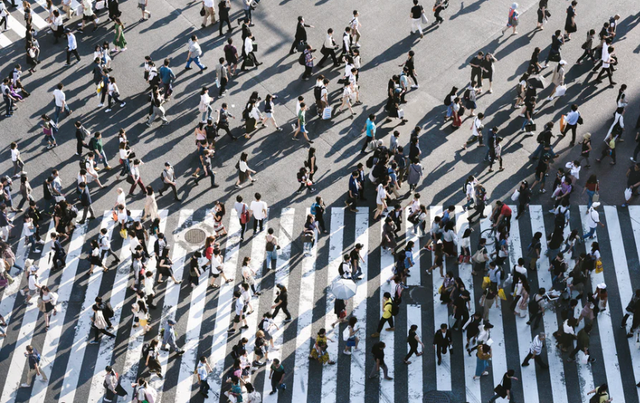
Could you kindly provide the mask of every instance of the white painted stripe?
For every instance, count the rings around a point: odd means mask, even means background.
[[[339,323],[336,327],[330,326],[338,319],[334,312],[335,297],[329,290],[333,280],[339,278],[339,266],[342,261],[344,238],[344,208],[331,208],[331,217],[329,241],[329,250],[327,280],[325,326],[328,338],[333,339],[335,342],[328,341],[327,349],[330,359],[335,361],[349,359],[339,351],[339,342],[341,338],[340,327]],[[322,376],[322,399],[324,403],[336,403],[337,399],[337,372],[336,368],[323,367]]]
[[[423,403],[423,357],[418,357],[414,354],[410,359],[411,363],[408,367],[408,403]],[[422,321],[421,317],[422,307],[419,305],[407,305],[407,334],[410,327],[415,324],[419,327],[417,333],[423,342],[428,335],[424,334],[422,327]],[[419,346],[418,349],[419,352],[425,353],[424,349]],[[394,401],[393,396],[390,401]]]
[[[8,28],[18,35],[20,38],[24,38],[26,33],[26,28],[16,19],[12,16],[10,14],[7,18],[8,26]],[[31,16],[35,15],[34,11]]]
[[[0,403],[7,403],[11,401],[15,401],[17,392],[25,366],[27,358],[23,353],[26,351],[26,346],[31,344],[33,336],[40,313],[37,307],[37,295],[32,298],[30,305],[26,305],[22,323],[16,343],[13,349],[14,353],[12,357],[2,395],[0,398]],[[41,285],[47,285],[50,273],[50,264],[49,259],[53,257],[51,235],[54,230],[54,224],[52,220],[49,230],[46,235],[46,242],[43,249],[43,253],[38,265],[38,280]],[[72,243],[81,233],[84,237],[84,232],[80,231],[74,231],[72,238]],[[41,366],[46,367],[47,363],[43,361]],[[45,368],[45,373],[50,372],[50,368]]]
[[[31,14],[32,20],[32,26],[38,31],[44,30],[49,28],[49,25],[39,14],[32,10]],[[17,9],[20,14],[24,15],[24,10],[22,2],[21,3],[19,0]],[[25,29],[24,27],[25,31],[26,33],[26,27]]]
[[[122,370],[121,379],[121,383],[125,389],[133,393],[130,383],[137,382],[138,371],[142,356],[142,348],[145,341],[144,326],[133,327],[134,322],[132,320],[132,326],[127,349],[124,366]],[[159,210],[159,216],[160,220],[159,231],[164,233],[166,225],[168,210]],[[154,256],[148,259],[145,270],[153,272],[155,277],[157,261]],[[150,235],[147,242],[147,247],[152,251],[156,239],[156,235]],[[155,311],[149,308],[148,316],[149,318],[149,326],[155,318],[153,318]],[[131,303],[135,303],[135,296]]]
[[[516,218],[518,211],[517,206],[511,204],[512,213],[511,228],[509,240],[509,270],[517,266],[519,258],[524,257],[521,244],[519,222]],[[521,367],[521,381],[525,403],[537,403],[540,401],[538,393],[535,365],[531,365],[527,367]],[[529,348],[532,340],[530,327],[526,323],[528,320],[528,308],[527,315],[524,319],[514,314],[517,334],[519,358],[519,362],[522,363],[529,352]],[[504,303],[511,304],[512,300],[512,293],[510,298]],[[505,293],[509,296],[511,288],[505,289]],[[503,402],[508,401],[500,398],[496,401]],[[528,267],[528,262],[525,261],[525,267]]]
[[[416,286],[420,285],[421,280],[420,263],[419,254],[420,256],[420,246],[419,237],[409,228],[413,225],[408,220],[409,210],[405,208],[404,215],[405,236],[408,241],[414,241],[413,253],[415,265],[412,269],[412,273],[411,277],[408,277],[406,281],[408,286]],[[386,279],[389,277],[382,276],[382,279]]]
[[[88,225],[86,223],[82,225],[78,225],[74,231],[66,261],[67,264],[62,273],[62,277],[59,286],[57,290],[51,290],[58,294],[58,305],[59,311],[56,316],[51,315],[50,322],[50,329],[47,331],[41,353],[41,357],[47,362],[53,363],[55,359],[59,344],[67,311],[68,304],[80,260],[80,257],[85,240]],[[29,402],[40,402],[44,403],[47,390],[50,380],[50,376],[46,382],[35,382],[32,391],[32,396]],[[108,219],[108,212],[103,217],[103,225]],[[99,267],[97,271],[101,271]]]
[[[92,308],[99,293],[100,285],[103,278],[103,272],[99,266],[89,278],[82,307],[75,328],[73,343],[71,347],[70,355],[60,393],[59,401],[64,402],[66,401],[73,402],[81,371],[88,342],[88,338],[91,331],[91,318],[93,314]],[[101,225],[101,228],[106,228],[108,237],[112,239],[113,230],[115,226],[115,222],[113,221],[110,209],[104,213]]]
[[[0,300],[0,316],[1,314],[7,324],[11,324],[17,293],[19,292],[21,283],[24,276],[24,270],[20,270],[18,273],[13,275],[14,283],[6,286]],[[30,248],[27,247],[25,240],[26,235],[25,226],[21,234],[19,243],[16,252],[16,261],[15,265],[23,269],[25,260],[28,256]],[[1,349],[7,337],[2,337],[0,340],[0,349]]]
[[[114,313],[112,323],[119,325],[126,292],[131,274],[131,259],[130,242],[128,238],[123,241],[120,253],[120,258],[121,262],[118,267],[110,296],[108,300],[112,306]],[[87,402],[90,403],[98,403],[102,401],[104,390],[103,382],[104,380],[104,368],[108,365],[113,365],[113,354],[115,347],[115,338],[103,338],[99,346],[99,350],[94,369],[94,374],[91,380],[91,385]],[[131,210],[132,218],[139,221],[142,216],[142,210]],[[122,381],[122,386],[131,394],[131,385]]]
[[[464,364],[466,401],[472,403],[482,403],[481,395],[480,382],[474,381],[473,378],[475,372],[476,360],[475,356],[467,354],[465,350],[461,350],[461,353],[464,357]],[[476,300],[474,296],[474,281],[471,273],[472,269],[472,264],[462,263],[459,266],[459,276],[462,280],[470,296],[471,305],[470,316],[475,312]],[[469,226],[468,221],[468,212],[463,210],[460,206],[456,206],[456,231],[458,238],[458,245],[457,249],[459,255],[461,252],[460,242],[465,231]],[[475,251],[475,245],[471,244],[470,246],[471,256]],[[466,346],[466,334],[463,341]],[[460,324],[461,328],[465,324]]]
[[[191,287],[191,283],[188,285],[191,299],[187,317],[187,326],[185,332],[185,342],[181,347],[185,352],[182,357],[180,364],[178,381],[175,394],[177,401],[186,400],[190,399],[192,387],[194,382],[194,371],[197,365],[199,357],[197,355],[201,331],[201,326],[203,319],[203,314],[206,302],[206,292],[209,282],[209,277],[210,271],[208,270],[199,277],[199,284],[195,287]],[[185,263],[185,258],[187,251],[178,244],[180,243],[174,243],[178,249],[173,254],[177,252],[182,256],[183,264],[190,264],[190,261]],[[213,221],[211,215],[207,212],[205,219],[208,224],[213,225]],[[191,225],[198,224],[197,222],[192,222],[192,216],[184,221],[189,221]],[[232,288],[232,285],[223,285],[227,288]],[[190,217],[194,213],[190,210]],[[220,281],[225,282],[220,277]]]
[[[606,219],[606,226],[609,234],[610,244],[617,281],[618,289],[618,293],[622,307],[626,306],[633,296],[632,285],[627,261],[627,257],[624,246],[622,233],[616,206],[604,206],[604,210]],[[640,351],[636,345],[634,338],[629,338],[628,341],[634,377],[633,383],[636,383],[640,378]],[[624,392],[620,383],[620,389],[616,389],[621,378],[618,378],[610,387],[610,395],[623,398]],[[616,298],[611,294],[606,311],[598,315],[598,320],[601,324],[603,322],[599,319],[606,314],[611,322],[610,314],[611,298]],[[632,228],[638,225],[635,218],[640,216],[630,214],[632,224]],[[607,339],[607,347],[613,347],[615,351],[615,342],[611,339]],[[640,388],[635,388],[639,401],[640,399]],[[607,353],[603,349],[603,357],[608,357]],[[613,268],[604,267],[604,270],[610,270]]]
[[[164,305],[162,319],[160,322],[160,329],[164,328],[166,322],[170,319],[176,320],[176,310],[179,303],[180,292],[181,286],[174,283],[171,277],[165,277],[164,280],[166,287],[164,297]],[[185,259],[187,251],[182,246],[179,242],[173,242],[173,250],[172,257],[174,276],[179,282],[183,277],[184,267],[186,263]],[[180,209],[179,216],[178,226],[172,233],[174,234],[182,229],[185,224],[192,221],[193,215],[193,210],[189,209]],[[166,376],[168,362],[170,355],[176,352],[166,352],[161,350],[159,358],[162,368],[162,374]],[[158,393],[154,403],[161,403],[163,394],[163,382],[154,376],[155,382],[153,385]],[[189,311],[190,319],[192,309],[196,311],[191,305]],[[193,302],[195,290],[192,294],[192,304]],[[168,236],[165,232],[165,240]],[[179,347],[184,349],[184,345]],[[178,394],[175,396],[182,396]]]
[[[394,258],[390,251],[386,251],[380,247],[381,255],[380,259],[381,274],[369,281],[371,284],[380,289],[380,318],[384,309],[383,296],[385,292],[389,292],[393,299],[395,287],[395,282],[387,283],[383,280],[393,276]],[[387,331],[388,323],[386,323],[381,331],[379,341],[385,342],[385,356],[389,358],[385,360],[388,370],[388,376],[393,377],[395,371],[394,364],[396,359],[394,346],[395,340],[395,331]],[[372,380],[380,383],[379,392],[381,401],[392,402],[395,400],[394,381],[389,381],[384,379],[384,373],[381,369],[379,372],[379,380]],[[413,275],[410,279],[415,277],[419,278],[419,269],[414,266]],[[382,240],[382,228],[384,224],[384,220],[379,220],[380,235]],[[394,326],[398,325],[394,321]]]
[[[224,374],[224,363],[226,355],[226,350],[228,338],[228,328],[230,327],[232,318],[234,315],[232,309],[233,287],[231,285],[221,287],[218,298],[218,305],[216,315],[213,338],[209,362],[212,367],[211,383],[210,383],[213,396],[220,396],[222,389],[222,378]],[[232,209],[230,220],[227,250],[224,263],[225,274],[235,274],[237,270],[240,245],[240,223],[235,209]],[[238,327],[234,342],[242,336],[242,330]],[[239,278],[234,281],[238,282]]]
[[[558,329],[558,325],[555,312],[547,312],[543,317],[544,331],[547,337],[545,343],[547,353],[551,385],[551,389],[554,402],[566,401],[567,397],[566,388],[564,384],[564,366],[563,361],[552,334]],[[532,229],[532,233],[542,232],[541,245],[541,253],[539,261],[539,267],[536,272],[538,277],[538,287],[544,288],[549,291],[552,287],[551,274],[549,271],[549,260],[546,255],[547,249],[547,243],[542,206],[538,205],[534,206],[529,205],[529,210]],[[532,358],[530,362],[531,367],[537,366]],[[531,289],[531,297],[539,290]]]
[[[610,391],[615,391],[622,396],[623,387],[622,386],[620,369],[616,347],[614,339],[614,330],[610,314],[610,304],[604,312],[599,313],[594,322],[597,323],[602,353],[603,357],[607,357],[604,361],[605,370],[607,377],[607,382]],[[605,282],[603,273],[596,273],[595,270],[590,273],[591,279],[592,292],[594,292],[598,284]],[[584,204],[579,207],[582,226],[583,234],[587,234],[589,230],[586,218],[587,209]],[[593,239],[584,239],[585,250],[590,253],[593,242],[598,242],[597,231],[595,231]],[[614,257],[618,252],[612,247]],[[603,215],[599,212],[601,220]],[[611,224],[607,220],[607,225]],[[620,243],[621,248],[623,243]],[[620,285],[620,278],[618,282]]]
[[[277,261],[275,277],[275,283],[288,287],[291,252],[291,245],[294,239],[293,230],[294,232],[294,224],[295,210],[292,208],[284,208],[280,215],[280,229],[278,237],[278,241],[281,247]],[[275,332],[272,332],[274,343],[279,350],[271,351],[269,357],[272,361],[275,359],[282,359],[283,337],[284,325],[280,324]],[[272,389],[270,380],[268,378],[269,368],[265,368],[265,378],[262,396],[265,403],[278,401],[278,394],[270,395]]]
[[[316,227],[315,242],[309,252],[303,256],[301,273],[297,323],[297,335],[295,341],[295,367],[292,390],[292,402],[307,401],[307,386],[309,383],[309,352],[312,346],[312,326],[313,308],[315,304],[314,295],[315,275],[317,252],[317,246],[318,232]],[[310,213],[310,209],[306,208],[305,216]]]
[[[0,47],[3,48],[10,46],[12,43],[12,41],[3,34],[0,33]]]
[[[491,347],[492,353],[492,357],[491,362],[493,378],[493,386],[501,383],[503,376],[507,370],[505,342],[503,320],[502,310],[501,306],[503,302],[499,297],[496,297],[494,304],[490,310],[489,319],[490,323],[495,327],[489,332],[494,343]],[[485,210],[486,219],[482,219],[481,224],[481,232],[491,227],[491,223],[490,219],[491,213],[491,207],[486,205]],[[490,245],[487,245],[487,250],[490,256],[495,252],[496,241]],[[498,285],[501,286],[501,281]]]
[[[360,253],[365,263],[360,262],[362,273],[362,279],[353,298],[353,307],[352,316],[355,316],[361,322],[355,326],[361,329],[357,336],[360,340],[358,349],[352,348],[350,380],[350,403],[364,403],[365,395],[366,372],[365,359],[368,349],[367,340],[369,339],[366,333],[366,301],[368,296],[366,280],[368,277],[368,257],[369,249],[368,245],[369,213],[369,208],[359,208],[356,214],[355,239],[355,243],[359,243],[363,245]]]
[[[443,323],[448,323],[449,314],[447,305],[440,303],[438,290],[444,281],[439,275],[439,271],[434,270],[431,275],[432,279],[433,311],[434,319],[434,331],[438,331]],[[441,365],[437,365],[437,358],[435,359],[436,365],[436,372],[437,390],[442,391],[451,391],[451,371],[450,354],[443,354]],[[429,211],[429,227],[430,229],[436,216],[442,215],[442,206],[430,206]],[[446,260],[443,258],[443,273],[446,273]],[[435,261],[435,254],[432,252],[432,265]]]

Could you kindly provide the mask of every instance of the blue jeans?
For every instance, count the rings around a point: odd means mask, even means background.
[[[199,56],[197,57],[193,57],[189,58],[186,64],[186,68],[189,68],[192,62],[194,62],[201,70],[205,68],[200,62],[200,58]]]
[[[211,117],[212,109],[208,104],[207,109],[205,112],[202,112],[202,120],[203,122],[207,120]]]
[[[277,250],[274,249],[273,251],[266,251],[266,260],[267,268],[270,269],[274,270],[275,269],[274,264],[277,260]]]
[[[63,107],[60,107],[56,105],[55,107],[54,120],[57,125],[59,117],[61,110],[62,112]],[[65,103],[64,109],[67,114],[71,113],[70,112],[70,110],[67,104]]]
[[[248,22],[250,21],[252,16],[252,12],[251,8],[247,9],[244,9],[244,13],[246,22]]]
[[[476,367],[475,376],[480,377],[484,371],[488,368],[488,360],[483,360],[479,358],[477,358],[477,362]]]
[[[595,193],[595,191],[592,191],[588,189],[586,189],[586,193],[588,194],[588,203],[587,208],[588,210],[591,206],[593,202],[593,200],[592,200]]]
[[[583,237],[583,239],[589,238],[593,236],[595,233],[597,227],[590,228],[590,231],[586,234]]]
[[[521,128],[521,131],[524,131],[526,125],[531,123],[532,125],[533,121],[534,120],[528,119],[525,118],[523,124]]]

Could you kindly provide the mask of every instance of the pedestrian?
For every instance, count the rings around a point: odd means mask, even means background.
[[[173,90],[172,83],[175,81],[176,77],[171,68],[169,67],[170,63],[170,59],[166,58],[164,61],[162,66],[158,69],[158,75],[162,84],[162,88],[165,101],[170,101]]]
[[[39,380],[43,382],[47,382],[48,378],[42,369],[40,365],[41,357],[40,353],[36,350],[30,345],[26,345],[26,351],[24,354],[27,359],[29,367],[27,375],[26,383],[23,383],[19,386],[29,388],[31,386],[34,376],[40,376]]]
[[[542,69],[547,68],[550,61],[554,62],[558,62],[562,59],[561,48],[563,44],[564,46],[565,40],[561,30],[556,30],[552,36],[552,40],[551,47],[547,56],[544,66],[541,66]]]
[[[11,142],[10,147],[11,158],[13,165],[13,177],[18,178],[22,176],[20,175],[24,175],[28,172],[23,171],[24,166],[24,162],[22,161],[21,154],[19,150],[16,142]]]
[[[200,69],[201,74],[208,66],[201,65],[200,58],[202,54],[202,51],[200,46],[196,35],[192,35],[188,43],[188,50],[187,61],[185,66],[185,70],[191,70],[190,66],[193,61]]]
[[[627,207],[631,199],[632,198],[638,195],[638,187],[640,187],[640,163],[634,163],[626,172],[627,179],[626,184],[626,188],[628,191],[630,188],[630,197],[626,198],[626,189],[625,193],[626,202],[622,204],[622,207]]]
[[[289,54],[293,54],[298,51],[302,51],[307,44],[307,35],[306,28],[314,28],[312,25],[306,24],[303,17],[299,15],[294,39]]]
[[[513,30],[513,35],[517,34],[517,28],[519,21],[519,12],[517,11],[518,5],[518,3],[513,3],[510,8],[509,11],[508,16],[508,20],[506,25],[502,30],[502,35],[504,35],[505,31],[512,27]]]
[[[554,69],[551,82],[553,86],[549,96],[546,100],[551,102],[555,98],[563,95],[563,91],[560,87],[564,87],[566,92],[566,87],[564,83],[565,71],[564,66],[566,65],[566,61],[560,60],[556,68]]]
[[[383,313],[378,325],[376,333],[371,335],[372,338],[380,338],[380,332],[384,326],[385,322],[388,322],[389,326],[390,327],[385,330],[390,331],[394,331],[395,329],[393,321],[393,315],[394,305],[391,299],[391,295],[389,292],[385,292],[383,296]]]
[[[584,234],[583,239],[593,239],[597,228],[598,224],[602,227],[606,226],[604,223],[600,222],[599,215],[597,208],[600,207],[601,202],[593,202],[586,212],[586,222],[589,229],[588,233]]]
[[[148,369],[150,373],[155,374],[162,380],[164,379],[162,372],[162,367],[159,358],[159,342],[157,338],[153,338],[148,345],[148,347],[146,350],[146,359],[145,364]],[[143,352],[145,348],[145,345],[143,345]],[[144,351],[142,356],[145,356]]]
[[[595,37],[595,29],[591,29],[587,31],[586,40],[581,46],[584,51],[580,58],[576,61],[576,65],[581,65],[583,60],[588,58],[595,62],[596,62],[594,55],[594,49],[593,44]]]
[[[257,181],[257,179],[252,178],[250,174],[256,174],[256,171],[249,168],[247,161],[248,155],[246,152],[242,152],[239,161],[236,165],[236,167],[238,170],[239,177],[235,185],[236,188],[241,188],[243,183],[248,179],[251,183]]]
[[[448,351],[452,352],[452,339],[451,330],[449,330],[447,324],[442,323],[438,331],[434,334],[433,344],[436,350],[437,359],[437,365],[441,365],[442,359],[442,354],[447,354],[447,350]]]
[[[596,79],[595,83],[598,84],[602,82],[602,78],[606,73],[609,79],[610,85],[611,86],[618,84],[613,81],[612,77],[613,73],[613,65],[617,64],[617,59],[615,55],[615,48],[612,46],[604,45],[601,59],[602,63],[602,68]]]
[[[272,317],[275,318],[281,309],[285,313],[286,317],[283,323],[287,323],[292,320],[291,315],[288,310],[288,295],[287,290],[285,286],[281,284],[276,284],[277,291],[276,292],[277,296],[274,302],[276,304],[271,306],[271,309],[273,309]]]
[[[152,223],[158,218],[158,208],[154,192],[152,186],[146,186],[145,191],[145,198],[144,213],[142,219],[144,222],[148,217]]]
[[[243,46],[243,50],[245,54],[241,68],[241,71],[246,71],[246,67],[257,67],[263,64],[256,59],[255,53],[257,50],[257,46],[253,42],[254,38],[252,34],[250,34],[244,39]]]
[[[133,162],[127,180],[132,185],[129,192],[129,196],[133,196],[133,193],[137,186],[139,186],[142,193],[146,194],[146,189],[141,177],[140,170],[140,166],[143,162],[141,160],[136,158]]]
[[[229,73],[230,74],[235,76],[236,74],[235,69],[236,71],[238,61],[238,57],[237,48],[233,44],[232,38],[227,39],[227,45],[223,49],[225,55],[225,59],[228,65]]]
[[[550,13],[548,10],[548,0],[540,0],[538,5],[537,16],[537,24],[536,29],[539,30],[544,30],[544,23],[549,20],[548,19],[550,15]]]
[[[594,397],[590,399],[590,401],[594,399],[595,398],[594,402],[601,403],[610,403],[613,399],[614,398],[610,398],[608,391],[608,387],[606,383],[588,392],[587,391],[587,395],[594,394]]]
[[[55,103],[55,110],[54,119],[56,128],[53,130],[57,131],[57,127],[60,113],[61,111],[65,111],[69,115],[74,112],[68,107],[65,94],[63,91],[64,85],[61,83],[59,83],[56,88],[57,89],[53,91],[53,95]],[[53,144],[55,144],[55,138],[53,138]],[[42,120],[48,120],[48,116],[47,119]]]
[[[493,74],[495,70],[494,63],[499,60],[491,53],[486,53],[483,58],[481,62],[482,72],[482,81],[484,81],[484,79],[488,79],[490,83],[488,93],[492,93]],[[482,83],[481,83],[480,87],[482,87]]]
[[[426,18],[424,15],[424,8],[420,5],[418,0],[413,0],[413,6],[410,11],[411,27],[411,35],[416,31],[419,33],[421,38],[425,38],[422,32],[422,22],[427,23]]]
[[[161,349],[164,351],[176,351],[177,355],[182,355],[185,351],[177,346],[177,336],[175,330],[175,320],[169,319],[164,326],[162,334],[162,340]],[[166,347],[168,344],[168,348]]]
[[[225,96],[228,91],[226,87],[228,83],[229,67],[225,63],[225,58],[219,58],[219,64],[215,66],[216,72],[216,85],[219,89],[218,97],[221,98]],[[211,109],[209,106],[209,118],[211,113]],[[201,99],[201,106],[203,102]],[[204,86],[203,89],[204,92]]]
[[[500,384],[497,385],[494,390],[496,394],[488,401],[491,403],[495,401],[499,398],[506,398],[513,403],[514,400],[511,392],[512,386],[512,380],[518,381],[518,378],[515,377],[515,372],[513,369],[509,369],[504,375]],[[544,0],[546,4],[546,0]]]
[[[182,201],[178,196],[177,187],[177,180],[175,174],[174,168],[172,166],[169,162],[165,162],[163,170],[161,174],[161,178],[163,183],[163,187],[158,192],[160,196],[163,196],[163,192],[167,191],[170,187],[172,189],[175,201]]]
[[[145,402],[143,401],[153,402],[157,401],[157,391],[152,387],[148,383],[143,377],[139,377],[136,383],[132,383],[132,388],[136,388],[134,394],[137,398],[137,402]]]
[[[105,334],[114,339],[116,335],[108,331],[108,324],[104,316],[103,311],[99,309],[97,304],[92,305],[93,315],[91,319],[92,323],[92,327],[94,331],[94,340],[88,344],[99,344],[101,339],[101,334]]]
[[[503,171],[504,169],[502,165],[502,145],[501,147],[502,138],[500,137],[496,137],[495,142],[494,148],[490,148],[490,166],[488,172],[493,172],[492,166],[496,159],[499,163],[499,167],[498,169],[499,171]]]
[[[418,358],[424,353],[424,345],[420,339],[417,333],[418,326],[414,324],[410,327],[407,343],[409,344],[410,349],[408,353],[404,359],[405,364],[411,364],[409,358],[415,353]],[[418,353],[418,345],[421,345],[423,351]]]
[[[270,371],[269,378],[271,381],[272,390],[269,395],[275,394],[279,390],[286,391],[286,384],[284,383],[285,371],[284,367],[281,363],[279,359],[275,358],[270,367]]]
[[[372,354],[374,358],[374,366],[370,375],[369,379],[379,376],[379,370],[382,369],[384,374],[384,380],[393,380],[393,378],[388,376],[388,368],[384,360],[384,350],[386,346],[384,342],[379,341],[372,346]]]
[[[228,29],[227,34],[231,33],[233,29],[230,22],[229,15],[231,7],[230,0],[222,0],[218,3],[219,25],[219,36],[222,36],[222,31],[224,23],[226,22]]]
[[[204,396],[205,399],[208,398],[208,393],[210,389],[210,386],[207,381],[208,376],[212,371],[211,367],[207,360],[206,356],[202,355],[199,359],[196,370],[198,377],[199,393]]]
[[[124,36],[124,25],[119,18],[114,18],[114,24],[115,36],[113,41],[114,47],[111,52],[127,51],[127,42]]]
[[[154,86],[152,90],[151,100],[151,104],[153,111],[146,123],[146,125],[150,127],[153,122],[158,115],[163,122],[162,125],[164,126],[169,124],[169,122],[165,116],[165,110],[163,106],[162,106],[166,101],[164,97],[159,91],[158,87]]]
[[[448,4],[449,0],[436,0],[433,8],[435,20],[434,25],[438,25],[444,22],[444,20],[440,15],[441,12],[445,10],[448,6]]]
[[[525,367],[529,365],[529,361],[532,357],[538,365],[543,369],[548,370],[548,364],[544,363],[541,357],[541,353],[546,339],[545,333],[540,333],[535,336],[530,345],[529,352],[521,365]]]
[[[203,29],[206,27],[207,21],[210,17],[211,25],[216,24],[216,20],[215,5],[214,0],[203,0],[203,4],[201,12],[204,18],[201,26]],[[221,24],[222,26],[222,21]]]
[[[565,41],[571,40],[571,34],[577,31],[577,26],[575,21],[576,13],[575,9],[578,4],[576,0],[573,0],[569,6],[566,11],[565,32]]]
[[[133,303],[131,309],[133,314],[138,320],[139,325],[143,330],[143,334],[146,334],[150,330],[150,326],[148,325],[149,315],[150,317],[148,310],[147,305],[143,299],[139,299],[139,300]]]
[[[148,15],[150,19],[151,17],[151,12],[145,9],[148,5],[148,0],[138,0],[137,7],[141,10],[142,16],[140,20],[138,21],[142,22],[146,21],[146,20],[145,16]]]
[[[77,50],[77,42],[75,36],[68,27],[65,31],[67,38],[67,53],[66,61],[67,59],[66,65],[69,66],[70,64],[70,58],[72,54],[75,56],[77,61],[80,62],[80,57]]]
[[[117,86],[115,77],[109,77],[109,82],[107,90],[108,92],[108,108],[104,112],[111,112],[112,99],[119,103],[120,103],[120,107],[124,107],[127,103],[120,99],[120,94],[118,86]]]

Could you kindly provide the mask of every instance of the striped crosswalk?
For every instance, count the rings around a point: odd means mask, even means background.
[[[183,234],[191,228],[213,228],[212,214],[207,210],[160,211],[160,228],[171,247],[174,275],[185,282],[176,285],[170,278],[156,286],[156,310],[151,311],[150,332],[134,326],[131,305],[133,301],[130,241],[118,235],[119,225],[113,222],[109,210],[100,219],[77,227],[64,246],[68,254],[65,269],[54,271],[51,265],[53,224],[49,224],[42,253],[31,254],[23,236],[16,240],[16,266],[10,271],[16,281],[0,291],[0,312],[8,323],[6,338],[0,338],[0,402],[102,402],[105,367],[109,364],[120,374],[123,388],[132,396],[132,383],[143,375],[158,392],[157,402],[200,402],[194,371],[199,357],[206,356],[213,369],[208,381],[211,387],[208,402],[226,401],[227,381],[232,365],[231,348],[243,337],[248,339],[249,362],[253,362],[253,345],[259,321],[273,304],[275,283],[288,287],[293,322],[285,323],[281,314],[276,319],[277,329],[272,329],[276,350],[269,351],[269,359],[279,358],[285,367],[287,390],[270,396],[269,366],[258,369],[248,377],[267,402],[421,402],[434,391],[445,392],[452,401],[487,402],[507,369],[514,368],[519,381],[513,383],[515,400],[527,402],[589,402],[589,389],[606,382],[615,401],[640,402],[640,349],[620,326],[625,307],[640,284],[640,207],[604,206],[599,215],[606,227],[599,227],[594,238],[577,244],[577,256],[598,241],[605,271],[591,274],[589,290],[604,282],[609,290],[608,308],[598,315],[590,338],[594,363],[569,362],[552,335],[563,323],[560,312],[569,302],[550,303],[537,330],[527,325],[528,317],[515,316],[509,307],[511,303],[510,287],[504,287],[508,297],[489,311],[493,355],[487,375],[475,381],[476,357],[465,354],[465,336],[454,330],[453,354],[445,354],[439,366],[432,345],[433,333],[444,323],[448,323],[453,308],[441,303],[438,290],[442,282],[438,269],[427,275],[435,257],[423,247],[429,237],[418,237],[405,215],[398,248],[413,240],[415,261],[393,332],[382,331],[379,340],[385,343],[385,359],[391,380],[369,378],[374,366],[371,350],[382,309],[382,295],[393,288],[387,281],[393,274],[394,257],[380,246],[383,221],[374,220],[366,207],[353,214],[341,208],[329,208],[325,214],[329,235],[318,232],[313,247],[305,249],[299,235],[309,209],[270,209],[262,234],[249,229],[240,242],[240,223],[234,209],[223,220],[229,235],[220,239],[225,274],[235,281],[212,290],[206,273],[193,288],[188,282],[190,256],[203,245],[190,244]],[[358,318],[360,344],[350,356],[341,353],[345,345],[342,334],[347,324],[332,325],[335,321],[334,298],[328,291],[344,255],[357,244],[362,244],[362,277],[355,295],[347,304],[348,313]],[[536,231],[543,234],[542,251],[547,251],[546,241],[554,220],[542,205],[531,205],[519,220],[512,219],[505,267],[513,268],[521,256],[527,258],[530,241]],[[26,277],[20,269],[28,257],[36,260],[40,282],[58,294],[59,307],[47,330],[34,300],[28,305],[18,289],[25,287]],[[250,265],[256,272],[256,287],[264,293],[250,300],[255,312],[247,317],[247,328],[230,335],[227,331],[235,314],[234,291],[240,286],[242,260],[250,255]],[[169,318],[177,322],[178,345],[186,350],[184,355],[161,351],[160,358],[164,379],[148,375],[141,347],[156,336]],[[103,227],[121,260],[115,270],[88,272],[88,244]],[[92,306],[96,297],[101,295],[113,305],[115,338],[104,337],[97,346],[90,344]],[[479,308],[482,278],[471,274],[471,265],[450,257],[442,268],[460,278],[470,293],[470,313]],[[35,379],[32,386],[22,388],[29,363],[23,352],[30,343],[40,352],[46,380]],[[541,357],[549,366],[548,371],[534,365],[521,367],[533,338],[543,330],[548,338]],[[320,328],[327,329],[329,357],[338,365],[324,366],[307,358]],[[532,294],[540,287],[553,288],[549,260],[542,255],[538,270],[527,272]],[[413,356],[405,365],[407,331],[414,323],[425,346],[423,356]],[[264,237],[270,227],[281,244],[274,271],[267,268]],[[574,229],[586,234],[585,206],[574,206],[565,237]],[[459,239],[468,226],[466,210],[455,208],[455,230]],[[472,255],[483,230],[490,228],[490,219],[483,219],[471,235]],[[429,206],[427,226],[444,211],[442,206]],[[147,270],[155,271],[155,257],[148,260]],[[155,238],[152,234],[146,244],[152,249]],[[140,219],[142,211],[132,211],[133,216]],[[575,264],[566,256],[570,271]],[[586,300],[578,302],[578,314]]]

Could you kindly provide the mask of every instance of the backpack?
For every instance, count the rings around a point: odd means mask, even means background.
[[[47,182],[44,182],[43,185],[43,196],[45,200],[51,200],[52,198],[52,196],[48,186]]]
[[[452,94],[448,94],[445,98],[444,101],[444,105],[446,106],[450,106],[452,102],[451,97]]]
[[[470,96],[470,91],[472,90],[468,89],[464,92],[463,97],[464,100],[469,100]]]
[[[374,156],[372,156],[368,158],[365,164],[367,168],[372,168],[373,166]]]
[[[597,392],[590,398],[589,403],[599,403],[600,401],[600,397],[603,396],[599,393]]]
[[[264,333],[265,329],[264,327],[265,325],[266,319],[263,318],[259,323],[258,325],[258,329],[263,331]]]
[[[41,360],[41,355],[34,347],[32,355],[33,354],[34,355],[36,362],[37,363],[39,364]]]
[[[314,97],[317,99],[321,99],[322,89],[324,87],[316,86],[314,88]]]
[[[247,120],[249,117],[249,104],[247,104],[247,105],[244,109],[242,113],[242,116],[243,120]]]
[[[310,213],[315,216],[316,212],[316,208],[319,207],[318,203],[313,203],[310,208]]]
[[[305,55],[303,51],[299,57],[298,62],[299,64],[304,66],[305,64]]]
[[[144,343],[142,347],[142,357],[146,359],[148,355],[150,348],[150,344],[148,343]]]
[[[104,306],[103,313],[105,317],[106,318],[110,318],[114,317],[114,311],[111,305],[107,302]]]
[[[391,304],[392,310],[391,308],[391,312],[393,316],[397,316],[399,312],[399,304],[391,302],[387,302],[387,304]]]

